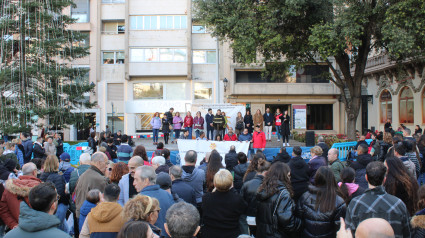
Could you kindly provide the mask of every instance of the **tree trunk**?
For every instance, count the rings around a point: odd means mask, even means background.
[[[353,96],[346,106],[345,109],[346,109],[347,119],[347,136],[349,141],[354,141],[357,139],[356,136],[356,126],[357,120],[360,110],[361,100],[361,96]]]

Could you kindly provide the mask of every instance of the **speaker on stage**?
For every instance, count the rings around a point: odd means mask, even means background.
[[[315,146],[315,132],[313,131],[306,131],[305,136],[305,141],[306,147],[311,147]]]

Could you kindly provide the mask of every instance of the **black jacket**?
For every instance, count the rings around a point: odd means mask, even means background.
[[[33,154],[35,159],[36,158],[46,158],[45,150],[40,144],[36,143],[34,143]]]
[[[214,127],[211,127],[211,123],[213,123],[213,120],[214,116],[212,113],[211,115],[207,113],[205,116],[205,120],[207,125],[207,129],[211,129]]]
[[[58,145],[56,147],[56,155],[59,159],[60,155],[64,152],[63,146],[63,142],[62,139],[58,139],[57,142]]]
[[[172,182],[172,186],[171,189],[172,193],[176,193],[179,197],[180,198],[184,200],[184,201],[193,205],[196,206],[196,199],[195,190],[188,184],[180,179],[177,179]]]
[[[117,148],[113,143],[110,147],[109,144],[106,149],[107,149],[107,151],[110,155],[112,159],[116,159],[117,157],[116,150],[117,152]]]
[[[383,162],[385,159],[387,155],[389,149],[392,145],[389,144],[383,141],[381,141],[380,144],[380,151],[379,155],[378,160]]]
[[[367,189],[368,187],[368,183],[365,178],[366,170],[366,166],[373,160],[370,154],[361,154],[363,155],[358,155],[357,160],[351,163],[350,167],[352,167],[355,171],[356,172],[355,179],[355,183],[361,186],[362,188]]]
[[[272,164],[276,162],[290,163],[288,162],[291,160],[291,156],[285,151],[282,153],[278,153],[275,158],[272,162]]]
[[[327,144],[324,142],[320,142],[316,145],[320,147],[321,147],[321,148],[323,152],[321,156],[325,158],[327,162],[329,148]]]
[[[265,114],[264,112],[263,119],[265,124],[263,125],[268,126],[273,126],[274,119],[274,115],[271,113],[269,113],[268,117],[266,112]],[[271,124],[268,124],[269,123]]]
[[[204,194],[202,201],[202,209],[203,213],[202,216],[204,224],[201,229],[202,238],[215,238],[219,237],[226,238],[236,238],[239,234],[240,236],[239,221],[240,216],[246,212],[247,205],[239,194],[233,189],[226,192],[217,192],[219,191]]]
[[[244,200],[248,205],[245,215],[253,217],[255,217],[257,213],[258,202],[257,197],[256,199],[258,189],[262,182],[263,182],[264,176],[260,175],[256,175],[253,179],[243,184],[240,193]]]
[[[97,144],[94,138],[93,137],[89,137],[88,140],[88,147],[90,147],[93,151],[94,154],[97,150]]]
[[[245,163],[243,164],[239,164],[235,166],[233,170],[234,170],[234,188],[238,191],[240,190],[243,185],[243,178],[248,168],[249,163]]]
[[[233,150],[234,151],[229,151],[229,153],[225,154],[225,159],[226,169],[230,171],[234,171],[233,170],[236,165],[238,165],[238,161],[237,156],[239,155]]]
[[[40,180],[41,180],[44,182],[52,182],[55,186],[56,190],[60,197],[59,202],[60,203],[67,205],[68,204],[68,200],[66,195],[65,192],[65,184],[66,184],[65,180],[62,175],[61,175],[57,172],[45,172],[41,174]]]
[[[332,238],[336,237],[336,232],[338,231],[340,224],[340,217],[345,217],[346,209],[346,205],[344,201],[340,196],[336,195],[335,205],[335,209],[333,211],[323,212],[315,209],[318,191],[325,188],[320,188],[313,186],[309,186],[308,191],[302,195],[297,204],[297,208],[296,212],[297,216],[302,220],[303,224],[301,236],[304,237]]]
[[[253,130],[253,120],[252,115],[246,115],[245,114],[244,119],[245,128],[247,128],[249,133],[252,134]],[[249,126],[247,125],[248,123],[249,125]]]
[[[280,182],[278,182],[278,192],[271,195],[267,194],[264,190],[259,192],[257,196],[259,203],[258,205],[256,219],[257,231],[256,238],[275,238],[298,237],[297,232],[301,226],[301,220],[295,216],[295,210],[296,206],[290,195],[290,194],[286,187]],[[278,224],[273,225],[273,213],[276,208],[277,220]],[[281,194],[279,201],[278,199],[280,194]],[[278,226],[278,230],[274,228]]]
[[[288,164],[290,168],[291,172],[291,182],[294,193],[293,197],[295,201],[298,201],[298,199],[303,193],[307,191],[309,183],[309,167],[302,157],[293,157]]]

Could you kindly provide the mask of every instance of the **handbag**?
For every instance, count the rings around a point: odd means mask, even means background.
[[[273,229],[277,231],[279,230],[278,217],[276,213],[276,211],[280,202],[280,200],[281,196],[284,191],[285,190],[282,190],[278,197],[279,198],[275,201],[277,202],[275,206],[274,210],[272,214],[272,225]]]

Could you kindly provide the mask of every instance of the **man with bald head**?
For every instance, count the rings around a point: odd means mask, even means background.
[[[337,183],[341,181],[340,174],[345,167],[345,164],[339,160],[339,151],[335,148],[333,148],[328,151],[327,159],[328,158],[329,165],[333,172]]]
[[[80,213],[80,209],[82,205],[86,198],[88,192],[93,189],[98,189],[103,192],[105,188],[108,183],[108,179],[104,176],[107,166],[108,157],[102,152],[95,152],[91,157],[91,165],[89,169],[83,174],[79,178],[75,190],[76,217],[79,217]]]
[[[356,238],[394,238],[395,236],[394,232],[390,224],[385,220],[381,218],[370,218],[361,222],[357,228],[355,235]],[[337,238],[351,238],[353,237],[350,229],[346,229],[345,223],[342,217],[341,220],[341,225],[340,229],[337,234]]]
[[[118,202],[122,207],[126,204],[129,199],[138,194],[137,190],[136,189],[133,184],[134,182],[134,176],[136,168],[144,165],[144,160],[139,156],[135,156],[130,159],[128,163],[129,173],[123,176],[120,181],[119,183],[120,191],[120,195],[119,197]]]
[[[22,170],[23,174],[17,179],[10,179],[6,181],[5,185],[5,189],[2,195],[0,202],[0,219],[11,229],[15,228],[18,224],[20,211],[20,205],[21,201],[25,201],[28,203],[28,199],[29,191],[34,187],[42,182],[37,177],[37,168],[35,164],[30,162],[23,165]]]

